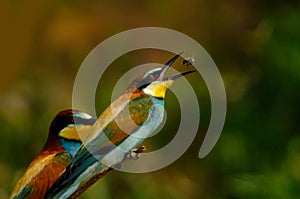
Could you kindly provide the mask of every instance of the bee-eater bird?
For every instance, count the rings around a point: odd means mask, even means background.
[[[100,115],[73,159],[71,163],[48,191],[45,195],[45,198],[75,198],[100,178],[113,166],[118,164],[123,161],[125,154],[130,152],[133,148],[137,146],[154,132],[163,120],[164,114],[164,99],[167,88],[172,85],[175,79],[195,71],[193,70],[180,73],[165,77],[167,70],[180,55],[179,54],[170,59],[163,67],[153,69],[144,74],[144,76],[133,81],[123,95],[117,99]]]
[[[58,113],[51,123],[49,130],[47,141],[41,151],[29,165],[25,173],[17,183],[10,197],[12,199],[22,199],[26,198],[33,199],[43,198],[45,193],[62,173],[65,171],[66,167],[70,164],[72,159],[77,152],[81,144],[80,138],[77,132],[76,128],[80,128],[84,133],[84,131],[88,132],[90,127],[93,125],[96,119],[85,113],[82,113],[76,110],[69,109]]]

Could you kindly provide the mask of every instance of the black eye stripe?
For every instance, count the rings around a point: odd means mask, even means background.
[[[151,84],[154,80],[158,78],[160,74],[160,71],[156,71],[154,72],[151,74],[150,74],[140,81],[137,86],[138,89],[142,89],[146,87]]]
[[[142,89],[148,86],[151,82],[152,81],[147,80],[149,81],[145,80],[143,80],[139,82],[137,86],[138,89]]]
[[[96,118],[92,118],[88,119],[80,117],[73,116],[72,118],[72,122],[73,124],[84,125],[93,125],[96,121],[97,119]]]

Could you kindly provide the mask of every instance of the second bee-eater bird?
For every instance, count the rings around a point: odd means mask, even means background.
[[[164,102],[165,94],[169,86],[173,84],[174,80],[187,74],[194,72],[194,70],[184,72],[165,77],[167,70],[180,55],[180,53],[171,59],[164,65],[160,68],[153,69],[144,74],[143,78],[138,78],[131,83],[125,93],[117,99],[100,115],[88,134],[82,144],[69,166],[67,167],[65,172],[61,175],[47,192],[44,198],[75,198],[92,184],[113,166],[119,164],[124,159],[124,155],[136,147],[154,132],[163,120],[164,114]]]
[[[51,123],[49,130],[47,141],[41,151],[29,165],[25,173],[17,183],[10,197],[12,199],[38,199],[43,198],[45,193],[52,185],[60,175],[64,172],[66,168],[71,162],[81,145],[81,141],[77,131],[78,127],[83,132],[88,132],[96,120],[96,119],[85,113],[82,113],[76,110],[69,109],[58,113]]]

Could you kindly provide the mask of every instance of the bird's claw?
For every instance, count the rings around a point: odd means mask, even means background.
[[[139,159],[140,155],[141,157],[141,153],[143,153],[146,149],[146,147],[144,146],[140,146],[142,147],[135,148],[133,149],[125,155],[125,159],[131,160],[135,160]]]
[[[112,167],[119,169],[121,168],[123,163],[128,160],[138,160],[141,155],[141,153],[143,153],[146,149],[145,145],[140,147],[132,149],[130,152],[124,154],[124,157],[122,161]]]

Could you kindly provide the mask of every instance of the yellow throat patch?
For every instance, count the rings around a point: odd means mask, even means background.
[[[61,130],[59,134],[60,137],[70,140],[73,140],[80,141],[85,139],[92,126],[88,125],[84,125],[82,126],[68,126]]]
[[[166,90],[172,85],[174,81],[172,80],[168,80],[166,81],[159,81],[151,83],[150,85],[143,89],[144,93],[145,93],[154,97],[160,98],[164,98],[165,96]]]

